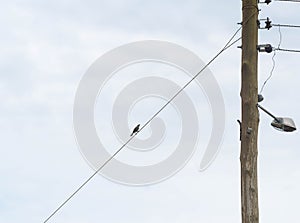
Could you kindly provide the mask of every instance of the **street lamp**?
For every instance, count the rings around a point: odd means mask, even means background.
[[[291,118],[283,117],[277,117],[275,116],[263,107],[261,105],[257,104],[258,109],[259,108],[270,116],[274,119],[271,124],[274,128],[280,131],[288,132],[292,132],[296,130],[296,126],[294,122]],[[263,99],[262,95],[259,94],[258,97],[258,102],[261,102]]]

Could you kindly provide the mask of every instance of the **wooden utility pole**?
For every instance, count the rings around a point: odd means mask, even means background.
[[[258,16],[258,11],[257,0],[243,0],[242,8],[243,12],[242,45],[242,72],[241,97],[242,101],[241,146],[240,160],[241,164],[241,196],[242,218],[242,223],[259,223],[258,193],[257,176],[257,158],[258,152],[257,145],[258,127],[259,119],[257,105],[258,98],[257,69],[257,63],[258,57],[257,53],[258,33],[258,26],[257,22]]]

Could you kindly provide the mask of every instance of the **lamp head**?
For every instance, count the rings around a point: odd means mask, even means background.
[[[286,132],[292,132],[296,130],[296,126],[294,122],[291,118],[287,118],[277,117],[279,118],[274,119],[271,124],[275,129]]]

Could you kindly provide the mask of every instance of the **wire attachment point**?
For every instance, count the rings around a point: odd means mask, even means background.
[[[272,24],[272,22],[269,18],[268,16],[267,19],[265,22],[266,26],[264,27],[269,30],[270,30],[270,29],[272,26],[271,22]]]
[[[267,5],[272,2],[271,1],[271,0],[260,1],[258,0],[258,3],[264,4],[265,2]]]
[[[276,25],[272,25],[272,22],[268,16],[267,19],[260,19],[258,20],[259,28],[260,29],[267,29],[269,30],[274,26]],[[261,27],[261,21],[265,21],[265,26],[263,27]]]
[[[261,44],[263,45],[258,45],[257,48],[258,51],[261,52],[265,52],[269,53],[273,52],[274,49],[271,44]]]

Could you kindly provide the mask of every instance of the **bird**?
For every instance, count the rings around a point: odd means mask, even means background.
[[[130,136],[134,136],[132,135],[136,133],[139,131],[140,124],[138,124],[133,130],[133,131]]]

